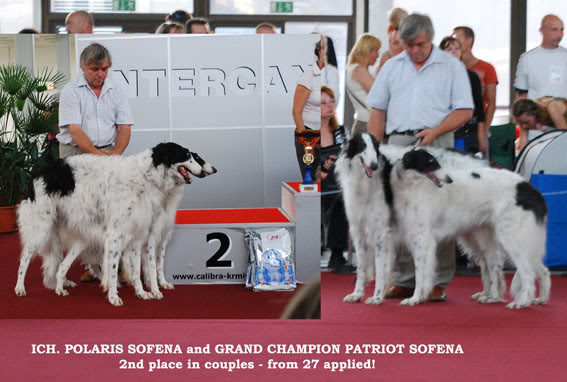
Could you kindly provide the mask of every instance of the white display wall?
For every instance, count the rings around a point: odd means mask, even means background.
[[[92,42],[102,43],[111,53],[113,62],[110,76],[128,89],[130,106],[135,122],[126,155],[132,154],[166,141],[176,142],[197,153],[216,166],[219,171],[216,175],[202,179],[195,179],[191,185],[186,186],[180,208],[218,208],[281,207],[281,182],[301,180],[293,140],[294,123],[292,117],[293,96],[298,78],[314,61],[314,47],[320,36],[312,35],[145,35],[116,36],[76,35],[77,61],[81,51]]]

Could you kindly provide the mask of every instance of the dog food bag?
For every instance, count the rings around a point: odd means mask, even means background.
[[[246,287],[258,291],[279,291],[292,290],[296,289],[295,271],[291,240],[291,236],[287,229],[259,229],[257,230],[246,230],[245,237],[249,255],[248,269],[246,283]]]

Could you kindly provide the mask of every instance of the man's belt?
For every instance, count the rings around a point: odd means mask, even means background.
[[[390,135],[399,135],[410,136],[414,136],[418,134],[420,132],[424,130],[425,129],[415,129],[417,130],[413,130],[397,131],[392,132]]]

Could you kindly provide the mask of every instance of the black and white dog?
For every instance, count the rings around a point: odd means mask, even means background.
[[[365,304],[381,304],[388,284],[394,257],[394,246],[398,241],[398,231],[394,222],[395,214],[393,210],[393,193],[390,181],[391,177],[392,165],[388,159],[380,153],[378,142],[370,134],[362,134],[353,136],[344,146],[335,164],[335,170],[343,195],[345,210],[349,224],[349,232],[355,248],[357,263],[357,277],[354,292],[344,297],[344,302],[358,302],[363,296],[366,282],[375,279],[375,288],[373,296],[366,300]]]
[[[143,289],[140,279],[140,264],[144,245],[158,247],[152,240],[161,240],[163,236],[149,234],[156,230],[167,235],[175,215],[170,211],[175,209],[184,185],[191,182],[191,175],[203,177],[216,171],[211,165],[206,171],[189,150],[174,143],[162,143],[151,149],[129,157],[99,157],[91,155],[80,155],[53,162],[34,177],[31,197],[21,203],[18,209],[18,223],[23,246],[15,291],[18,296],[25,296],[24,278],[31,259],[36,253],[43,257],[44,285],[62,295],[66,295],[65,286],[75,286],[72,282],[66,280],[65,275],[73,260],[82,253],[91,264],[102,264],[102,286],[108,293],[108,302],[117,306],[123,304],[117,293],[118,264],[122,261],[139,298],[161,298]],[[156,254],[147,249],[145,264],[148,268],[144,270],[148,277],[157,279]],[[63,262],[63,249],[69,250],[67,256]],[[156,224],[156,217],[167,215]]]
[[[425,302],[434,285],[436,244],[444,239],[454,238],[469,255],[477,257],[481,266],[484,290],[472,297],[482,302],[494,302],[503,301],[505,289],[502,267],[505,257],[509,257],[517,269],[511,289],[514,300],[508,308],[523,308],[535,304],[546,304],[549,298],[551,282],[548,270],[541,261],[545,253],[547,207],[540,193],[520,176],[510,171],[489,168],[463,169],[442,169],[436,158],[424,150],[414,150],[405,154],[402,160],[395,164],[391,181],[395,194],[394,206],[398,227],[403,234],[404,242],[412,254],[416,265],[416,288],[413,296],[401,303],[409,305]],[[535,296],[536,279],[539,284],[539,297]]]
[[[443,172],[437,160],[425,151],[421,150],[415,152],[410,148],[379,144],[371,135],[363,134],[353,137],[343,149],[336,164],[336,170],[341,186],[352,239],[355,247],[358,264],[357,281],[353,292],[345,297],[346,302],[359,301],[364,294],[365,282],[376,277],[374,295],[366,300],[367,304],[381,304],[389,281],[396,245],[406,245],[415,257],[418,252],[416,263],[416,289],[413,297],[402,301],[402,305],[414,305],[425,301],[431,290],[435,267],[435,248],[439,239],[458,236],[461,242],[468,244],[467,251],[477,253],[481,250],[493,251],[496,257],[486,257],[487,268],[493,282],[485,284],[485,291],[472,297],[482,302],[492,302],[502,299],[504,285],[501,268],[504,249],[493,245],[488,248],[484,240],[492,234],[491,227],[483,221],[475,220],[476,210],[471,209],[469,215],[457,209],[463,202],[458,192],[448,195],[440,193],[454,184],[447,171]],[[427,148],[428,152],[434,154],[446,168],[467,173],[473,180],[471,173],[480,174],[484,171],[491,172],[485,163],[474,158],[447,150]],[[540,268],[538,266],[543,293],[538,300],[531,301],[529,288],[519,294],[528,294],[508,306],[512,308],[547,301],[549,293],[549,276],[541,263],[542,253],[538,252]],[[468,222],[469,226],[457,229],[453,232],[444,233],[424,241],[423,237],[442,226],[448,231],[457,226],[451,219],[452,214]],[[514,294],[529,276],[515,278],[512,288]],[[491,196],[486,190],[478,192],[477,197],[489,200]],[[506,222],[499,220],[494,226],[506,226]],[[421,182],[409,181],[411,174]],[[447,204],[454,207],[449,214]],[[541,240],[537,241],[537,248],[541,247]],[[424,252],[433,254],[425,258]]]

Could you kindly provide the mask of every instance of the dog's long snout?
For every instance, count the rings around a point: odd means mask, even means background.
[[[449,184],[453,183],[453,180],[452,179],[448,174],[445,179],[445,183]]]
[[[203,178],[207,175],[203,169],[201,168],[199,171],[199,173],[195,173],[192,171],[191,173],[195,176],[199,178]]]
[[[369,167],[372,171],[376,171],[378,168],[378,163],[376,162],[372,162]]]

